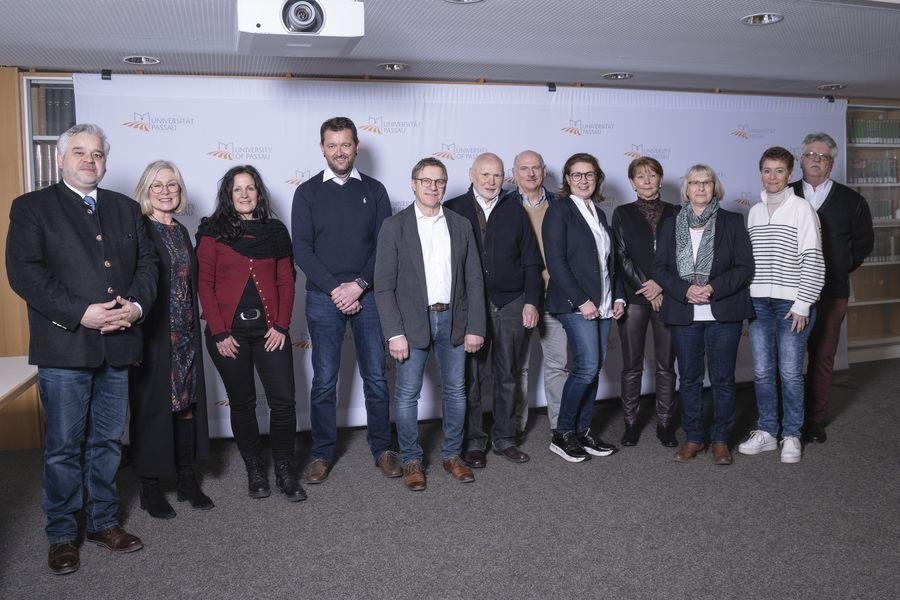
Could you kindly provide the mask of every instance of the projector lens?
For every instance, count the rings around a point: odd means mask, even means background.
[[[318,3],[313,0],[301,0],[286,3],[283,12],[283,20],[284,24],[289,31],[296,32],[312,32],[317,30],[321,27],[322,21],[322,11]]]

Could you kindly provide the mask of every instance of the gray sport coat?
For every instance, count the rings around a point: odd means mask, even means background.
[[[399,335],[405,335],[411,348],[428,348],[431,344],[431,337],[424,263],[418,230],[414,204],[410,204],[407,208],[385,220],[378,235],[374,281],[375,297],[383,333],[386,340]],[[462,344],[466,334],[486,335],[486,306],[481,266],[473,230],[468,220],[452,211],[443,210],[450,234],[452,267],[451,314],[451,342],[454,346]]]

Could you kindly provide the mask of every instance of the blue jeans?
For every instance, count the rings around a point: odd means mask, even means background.
[[[46,515],[46,534],[50,544],[76,540],[78,531],[75,514],[84,507],[87,531],[93,533],[118,525],[116,477],[121,455],[121,438],[125,430],[128,395],[128,367],[113,367],[106,364],[96,369],[57,368],[38,367],[38,383],[45,414],[45,442],[42,505]]]
[[[735,401],[734,375],[738,347],[742,331],[742,322],[696,321],[689,325],[669,325],[677,359],[680,381],[680,396],[682,415],[682,425],[688,442],[703,443],[704,439],[702,424],[702,391],[704,375],[704,353],[708,364],[714,403],[714,411],[709,440],[714,443],[727,443],[734,419]]]
[[[611,319],[585,320],[579,312],[557,314],[556,316],[565,330],[572,359],[570,372],[563,389],[556,430],[560,435],[574,430],[582,434],[590,429],[593,417],[593,410],[598,388],[598,376],[604,362],[611,323]]]
[[[409,348],[409,359],[398,364],[395,385],[395,415],[401,459],[404,464],[414,460],[422,461],[423,451],[418,442],[418,400],[422,389],[424,371],[430,350],[434,350],[441,376],[443,427],[444,438],[442,446],[442,459],[460,454],[466,408],[465,371],[466,352],[463,345],[452,346],[450,341],[451,327],[451,310],[441,312],[429,312],[432,343],[430,349]]]
[[[808,325],[799,333],[791,331],[792,319],[784,319],[793,305],[793,301],[770,298],[751,298],[758,318],[751,321],[749,329],[754,363],[754,384],[758,413],[757,429],[765,431],[773,436],[778,436],[778,402],[776,375],[780,377],[781,384],[783,416],[781,426],[783,437],[799,437],[804,420],[804,379],[803,370],[807,339],[815,322],[815,307],[811,307]]]
[[[337,433],[336,416],[336,386],[340,368],[341,353],[346,327],[349,322],[353,336],[357,362],[363,386],[367,416],[367,437],[370,449],[376,458],[391,447],[390,420],[390,399],[385,373],[385,354],[382,333],[373,293],[367,291],[360,298],[363,310],[353,315],[345,315],[337,309],[329,295],[318,291],[307,290],[305,311],[312,345],[312,362],[314,373],[310,395],[310,409],[312,444],[311,453],[314,459],[332,460]]]

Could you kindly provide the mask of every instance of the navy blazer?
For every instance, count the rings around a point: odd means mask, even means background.
[[[716,229],[714,241],[713,261],[709,282],[714,291],[710,300],[713,315],[718,322],[737,322],[756,317],[749,294],[749,286],[753,277],[755,266],[749,237],[742,215],[719,208],[717,214]],[[661,223],[653,265],[653,277],[663,289],[664,293],[660,315],[664,323],[672,325],[690,325],[693,321],[694,305],[686,301],[686,293],[691,284],[680,277],[676,261],[674,224],[677,217],[670,217]]]
[[[542,236],[546,262],[550,278],[545,309],[554,314],[574,312],[590,299],[599,308],[604,291],[600,272],[598,252],[593,234],[578,209],[569,198],[561,197],[547,208],[542,227]],[[624,291],[616,273],[615,245],[613,233],[608,225],[604,212],[595,203],[594,207],[601,223],[609,238],[610,252],[606,263],[612,289],[612,301],[625,298]]]

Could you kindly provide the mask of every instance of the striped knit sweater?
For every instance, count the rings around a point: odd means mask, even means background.
[[[821,228],[818,216],[808,201],[795,195],[791,188],[786,188],[787,197],[770,218],[766,204],[766,192],[761,192],[762,202],[752,206],[748,216],[748,227],[755,263],[755,273],[750,288],[751,297],[784,299],[793,301],[792,312],[802,316],[810,315],[810,306],[816,302],[824,284],[825,270],[821,240]]]

